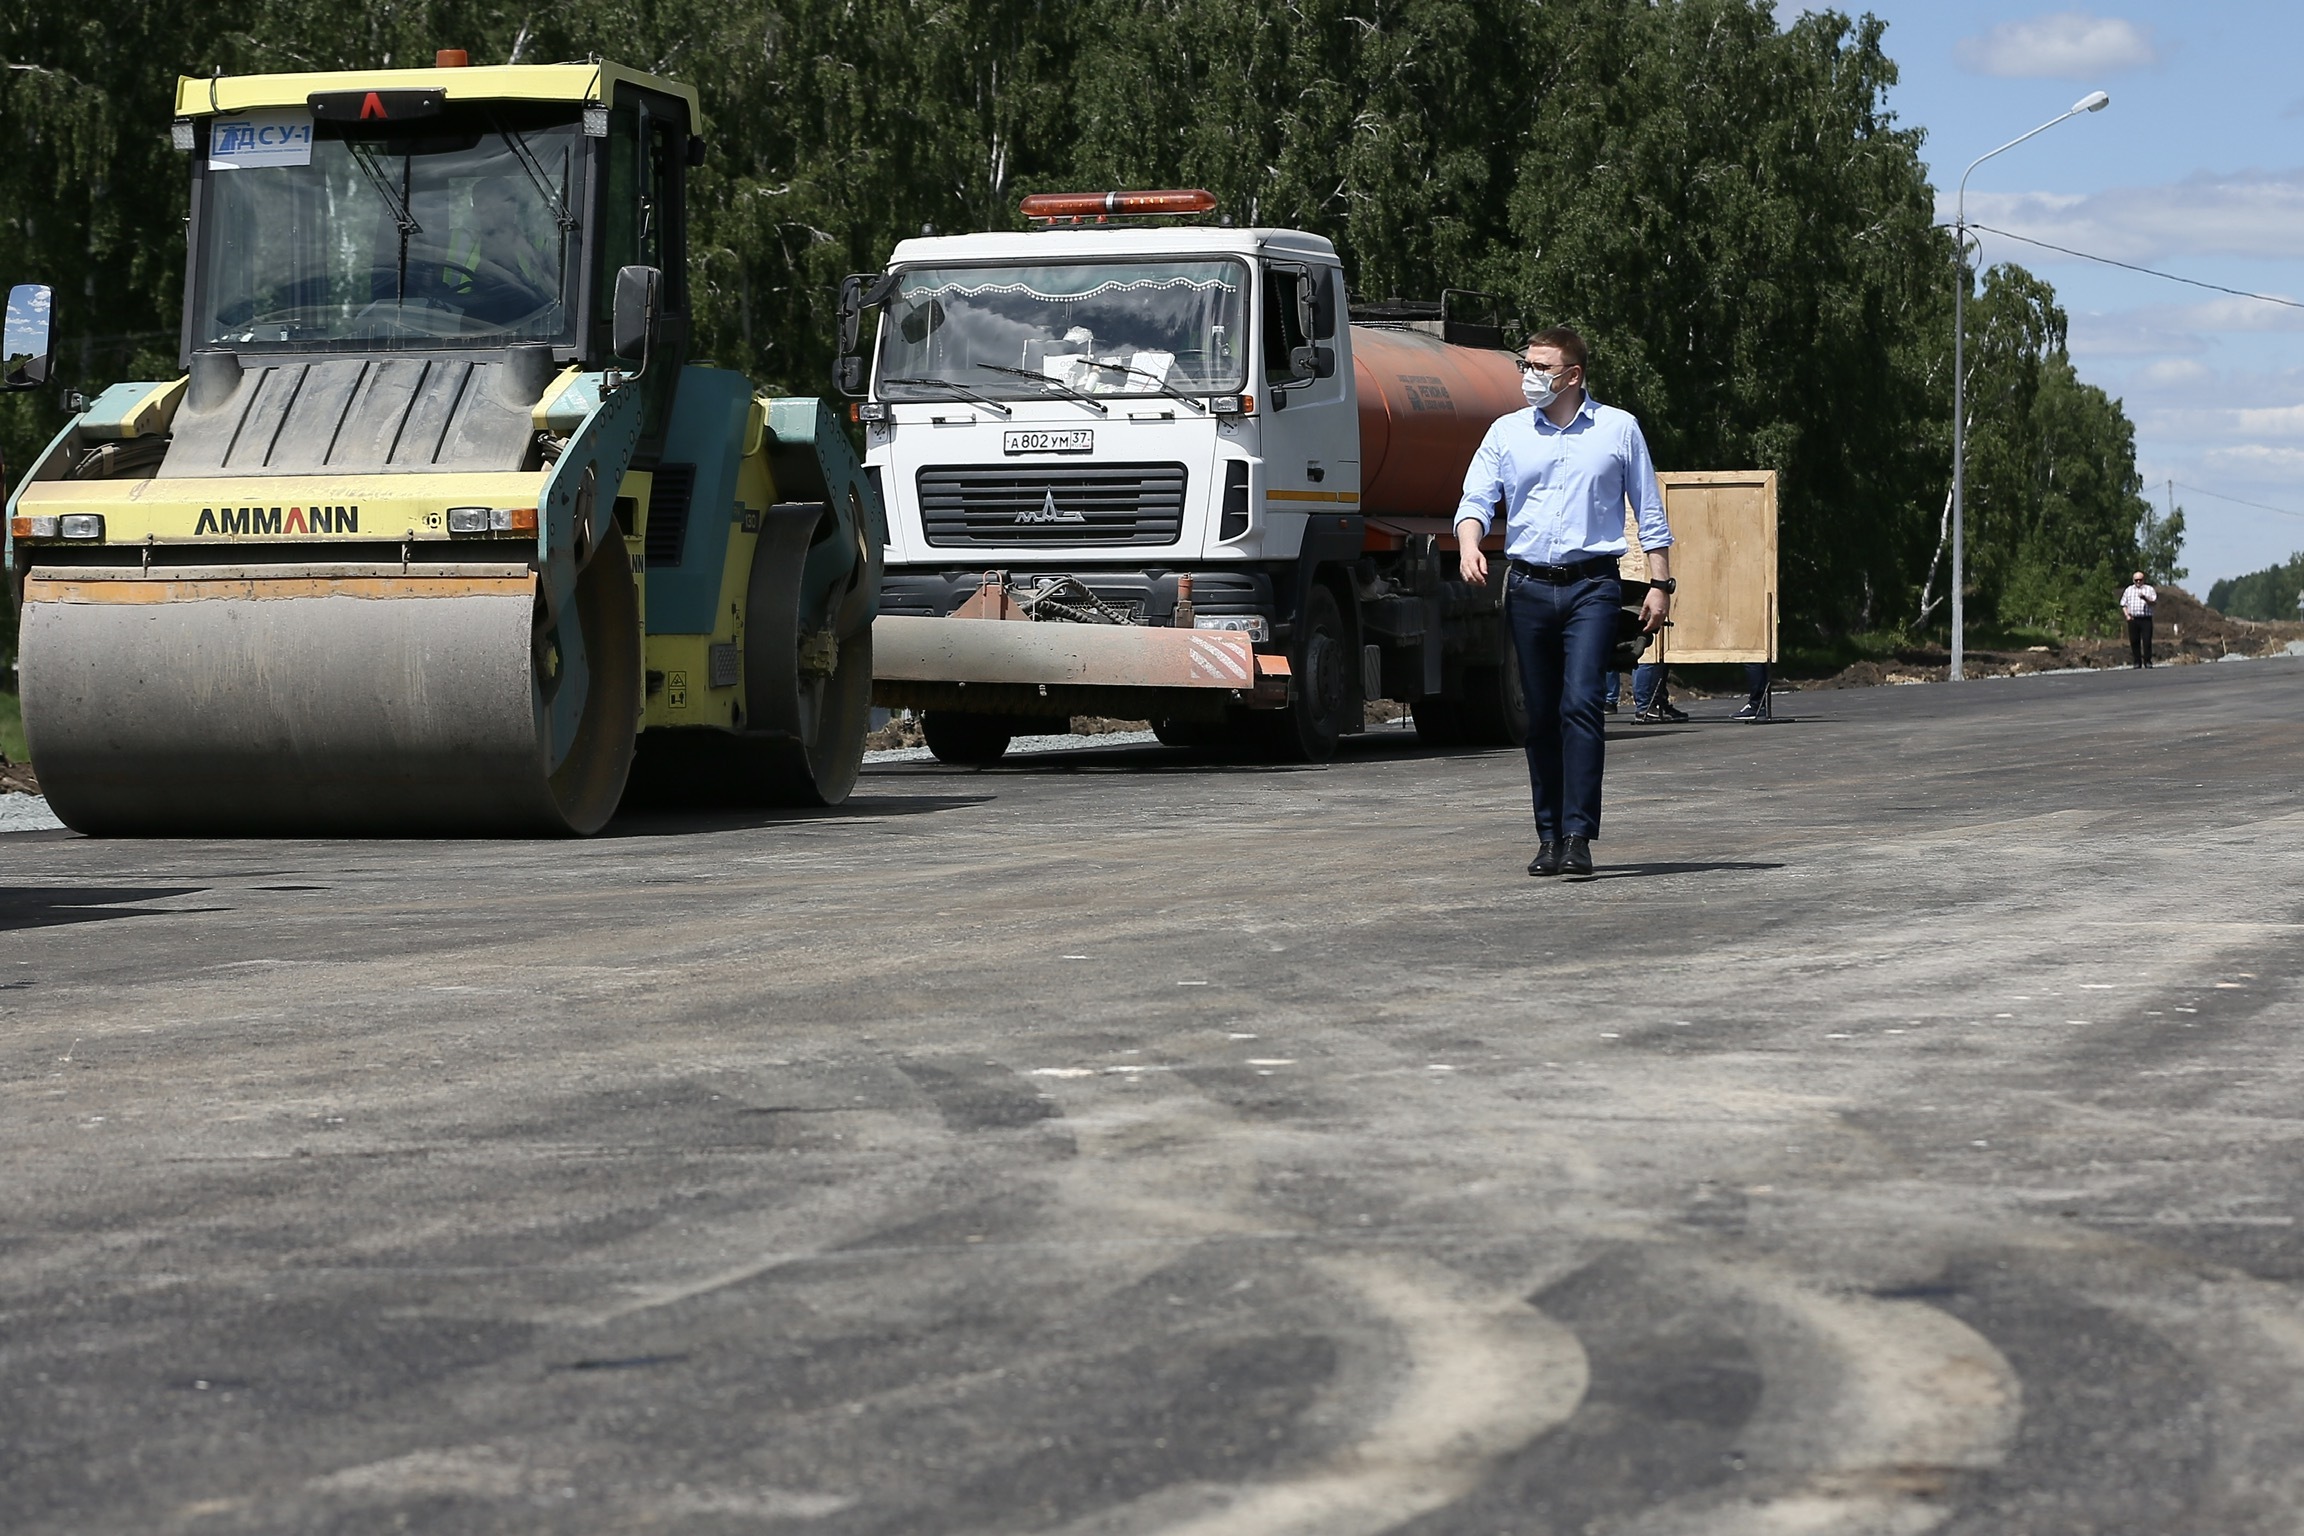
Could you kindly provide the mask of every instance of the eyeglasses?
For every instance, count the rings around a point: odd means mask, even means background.
[[[1576,363],[1563,363],[1555,365],[1533,362],[1523,358],[1518,361],[1518,367],[1523,373],[1535,372],[1562,373],[1583,366]]]

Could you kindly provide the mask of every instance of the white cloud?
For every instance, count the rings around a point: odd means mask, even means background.
[[[2191,358],[2162,358],[2149,364],[2136,375],[2138,382],[2151,387],[2176,388],[2194,387],[2208,382],[2215,377],[2205,365]]]
[[[1970,192],[1966,209],[1969,222],[2125,262],[2167,264],[2174,257],[2236,257],[2291,260],[2304,248],[2304,167],[2276,171],[2206,172],[2159,186],[2115,188],[2088,195]],[[1984,234],[1987,261],[2013,259],[2035,267],[2070,260],[2053,252]],[[1939,215],[1949,223],[1955,210],[1951,195],[1939,193]]]
[[[2242,409],[2235,413],[2235,423],[2239,432],[2253,436],[2304,437],[2304,404],[2283,407]]]
[[[2291,481],[2304,475],[2304,448],[2290,448],[2259,444],[2244,444],[2208,450],[2200,461],[2210,469],[2245,477],[2252,483],[2260,485],[2271,480]]]
[[[2207,350],[2208,342],[2193,329],[2170,324],[2164,316],[2141,310],[2109,314],[2070,314],[2067,339],[2070,354],[2079,358],[2165,357],[2198,354]]]
[[[2213,337],[2304,332],[2304,308],[2291,308],[2233,297],[2222,297],[2191,305],[2148,306],[2113,312],[2076,312],[2069,314],[2068,347],[2075,357],[2101,359],[2136,357],[2156,359],[2190,358],[2208,351]]]
[[[2121,19],[2096,17],[2074,10],[2000,25],[1979,37],[1964,38],[1956,48],[1961,65],[1973,71],[1998,77],[2083,79],[2154,64],[2161,58],[2148,30]]]
[[[2193,330],[2217,333],[2254,333],[2304,330],[2304,307],[2291,307],[2232,296],[2225,296],[2170,311],[2171,322]]]

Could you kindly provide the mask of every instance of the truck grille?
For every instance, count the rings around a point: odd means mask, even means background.
[[[932,546],[1000,545],[1017,546],[1171,545],[1180,537],[1187,473],[1183,464],[1059,464],[923,468],[917,480],[926,540]]]

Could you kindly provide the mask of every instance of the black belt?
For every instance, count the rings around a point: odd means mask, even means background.
[[[1616,576],[1618,572],[1618,559],[1612,556],[1597,556],[1586,560],[1563,565],[1538,564],[1513,558],[1508,561],[1511,571],[1533,580],[1557,585],[1600,576]]]

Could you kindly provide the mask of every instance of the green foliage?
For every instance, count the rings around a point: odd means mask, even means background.
[[[1927,553],[1926,525],[1944,458],[1930,371],[1949,331],[1949,245],[1932,228],[1932,197],[1918,162],[1919,134],[1894,128],[1880,100],[1896,71],[1881,49],[1882,26],[1826,13],[1804,16],[1781,34],[1765,9],[1726,0],[1559,12],[1557,46],[1540,51],[1539,108],[1512,196],[1513,243],[1493,253],[1491,269],[1535,321],[1575,323],[1593,342],[1595,391],[1638,412],[1664,466],[1767,466],[1781,470],[1785,609],[1824,629],[1864,628],[1910,609]]]
[[[2221,579],[2210,588],[2208,606],[2231,617],[2254,620],[2298,620],[2300,598],[2304,598],[2304,551],[2299,551],[2284,562],[2238,578]]]
[[[2161,517],[2147,502],[2145,515],[2137,530],[2138,566],[2156,581],[2177,582],[2189,575],[2187,568],[2179,563],[2185,532],[2184,509],[2172,505],[2167,516]]]
[[[2039,628],[2060,633],[2101,632],[2118,627],[2117,594],[2141,564],[2171,577],[2182,534],[2181,511],[2159,520],[2143,496],[2134,463],[2134,432],[2117,401],[2077,379],[2066,350],[2066,318],[2048,285],[2018,266],[1988,270],[1968,315],[1970,360],[1966,509],[1967,567],[1973,620]]]
[[[1787,634],[1819,638],[1922,621],[1949,470],[1951,253],[1919,161],[1920,134],[1897,125],[1883,103],[1896,77],[1881,22],[1818,11],[1780,28],[1769,0],[1593,0],[1578,7],[1463,0],[574,0],[528,9],[474,0],[404,0],[351,9],[310,0],[250,0],[230,12],[158,0],[97,11],[33,4],[0,12],[0,277],[56,283],[67,387],[174,371],[182,273],[186,169],[166,135],[177,73],[405,66],[459,45],[478,63],[611,56],[688,80],[705,101],[709,158],[692,183],[692,283],[701,353],[784,391],[818,392],[831,364],[831,294],[843,273],[877,269],[896,241],[921,229],[1018,228],[1016,197],[1034,189],[1204,185],[1239,222],[1303,227],[1335,239],[1361,296],[1433,297],[1449,285],[1492,289],[1528,324],[1574,323],[1593,340],[1595,393],[1640,413],[1663,467],[1779,469]],[[1992,436],[1987,529],[1971,531],[1978,603],[2086,622],[2104,560],[2121,567],[2152,532],[2136,508],[2129,428],[2114,404],[2073,381],[2045,285],[1995,276],[1978,308],[1979,438]],[[58,423],[55,394],[0,398],[0,452],[19,465]]]

